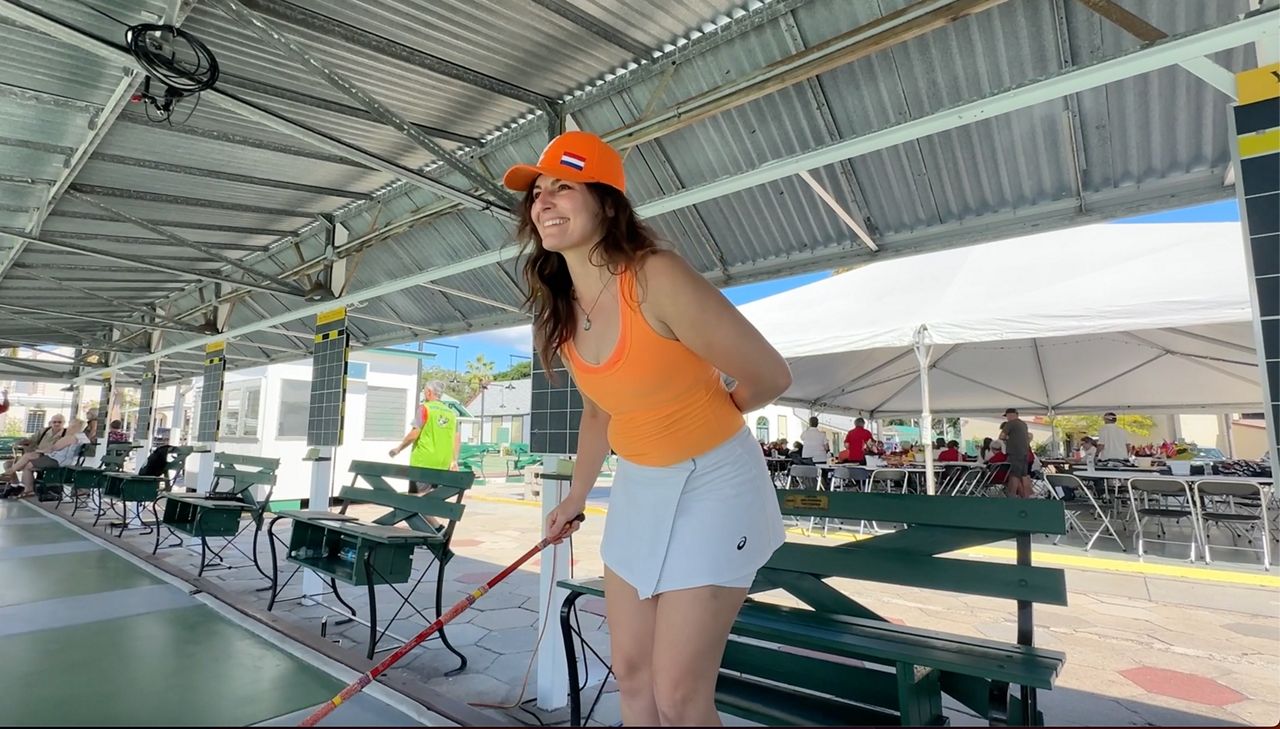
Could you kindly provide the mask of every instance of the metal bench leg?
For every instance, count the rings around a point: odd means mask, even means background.
[[[100,520],[106,513],[106,506],[103,501],[103,496],[100,490],[99,492],[98,501],[98,509],[92,527],[95,528],[98,526]]]
[[[989,726],[1008,726],[1008,713],[1010,696],[1008,683],[1001,681],[992,681],[989,690],[989,701],[987,715]]]
[[[573,634],[571,628],[571,615],[576,602],[585,593],[571,592],[562,604],[560,612],[560,619],[562,638],[564,645],[568,675],[568,694],[570,710],[570,726],[581,726],[581,695],[580,691],[576,652],[573,643]]]
[[[357,615],[357,611],[350,605],[345,600],[341,595],[335,578],[330,575],[329,580],[334,595],[337,600],[350,614],[353,618]],[[342,618],[334,622],[335,625],[342,625],[352,622],[352,618]]]
[[[254,518],[255,527],[252,542],[252,555],[255,568],[265,579],[270,579],[260,564],[258,546],[259,536],[262,530],[263,520],[260,514]]]
[[[155,538],[155,543],[152,551],[153,556],[157,554],[160,546],[161,536],[160,531],[160,516],[157,512],[157,522]]]
[[[443,613],[442,601],[443,597],[444,573],[448,560],[441,559],[437,567],[437,581],[435,595],[435,616],[438,621]],[[451,652],[460,659],[460,666],[443,674],[447,677],[462,673],[467,667],[467,658],[448,641],[443,624],[438,632],[443,645]]]
[[[268,542],[270,547],[271,559],[271,588],[267,611],[270,612],[273,608],[279,594],[278,567],[278,561],[276,547],[276,541],[273,536],[272,531],[276,524],[283,516],[274,517],[268,526]]]
[[[375,654],[376,644],[378,639],[377,630],[377,613],[373,564],[372,558],[377,546],[375,545],[365,552],[364,559],[366,571],[366,582],[369,604],[369,616],[370,634],[367,658],[371,661]]]
[[[1017,600],[1017,641],[1020,646],[1034,646],[1033,602],[1024,600]],[[1020,695],[1021,725],[1030,726],[1036,724],[1035,689],[1021,684]],[[1017,552],[1016,563],[1021,566],[1030,566],[1032,561],[1031,556],[1031,538],[1029,534],[1021,534],[1016,537]]]
[[[202,533],[200,537],[201,546],[200,563],[197,576],[202,576],[207,564],[206,558],[207,550],[207,539]]]
[[[941,708],[940,672],[936,669],[911,664],[899,663],[896,667],[900,723],[904,726],[921,726],[942,724],[944,720]]]

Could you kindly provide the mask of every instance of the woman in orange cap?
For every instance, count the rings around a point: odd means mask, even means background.
[[[536,164],[513,166],[504,177],[505,186],[523,194],[518,235],[529,254],[524,267],[534,319],[534,343],[548,372],[557,354],[565,361],[584,397],[570,494],[549,514],[546,533],[555,534],[581,512],[610,447],[619,455],[602,546],[613,665],[619,685],[623,723],[630,725],[718,725],[714,701],[715,682],[729,631],[757,571],[785,539],[775,491],[760,449],[742,415],[772,401],[791,384],[786,362],[724,297],[676,253],[660,248],[652,232],[639,220],[626,196],[622,157],[597,136],[573,130],[553,139]],[[736,381],[728,390],[720,373]]]

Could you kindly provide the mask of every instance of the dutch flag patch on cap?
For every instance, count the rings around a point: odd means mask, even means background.
[[[564,166],[580,171],[584,170],[586,161],[584,157],[570,152],[563,152],[561,158],[560,163]]]

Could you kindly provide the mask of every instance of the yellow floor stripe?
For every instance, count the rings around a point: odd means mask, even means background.
[[[1266,574],[1255,574],[1204,567],[1137,562],[1124,559],[1070,554],[1033,549],[1035,563],[1042,565],[1050,564],[1060,566],[1118,572],[1250,586],[1280,587],[1280,577]],[[1016,550],[1002,547],[975,547],[962,550],[958,553],[979,556],[1012,560],[1016,559]],[[826,538],[853,541],[869,538],[873,536],[842,533],[829,534]],[[803,535],[803,531],[797,528],[788,529],[791,534]]]
[[[1266,587],[1280,587],[1280,576],[1231,571],[1205,567],[1136,562],[1125,559],[1066,554],[1043,550],[1033,550],[1036,564],[1070,567],[1230,584]],[[999,547],[975,547],[961,550],[961,554],[1013,560],[1017,557],[1014,549]],[[470,495],[470,499],[476,501],[532,507],[540,507],[541,503],[505,497]],[[826,538],[847,541],[856,541],[874,536],[837,532],[830,534]],[[584,513],[596,516],[607,516],[607,508],[588,506]],[[803,536],[803,530],[791,527],[787,532]]]

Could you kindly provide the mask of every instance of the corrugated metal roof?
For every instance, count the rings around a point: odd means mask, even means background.
[[[908,0],[849,3],[845,0],[534,0],[518,5],[499,0],[242,1],[268,23],[452,151],[496,178],[510,163],[534,159],[547,139],[538,97],[572,100],[574,124],[604,133],[737,79],[911,4]],[[158,261],[243,281],[244,274],[160,237],[157,227],[307,285],[324,250],[319,213],[335,213],[353,242],[350,290],[464,261],[512,244],[509,222],[448,203],[439,195],[230,110],[209,94],[198,105],[183,101],[173,124],[149,122],[139,105],[128,105],[71,187],[89,200],[64,195],[43,225],[45,238]],[[1176,66],[812,170],[810,175],[847,211],[864,223],[887,255],[976,241],[1022,230],[1226,196],[1220,180],[1228,162],[1225,95]],[[1010,1],[639,145],[626,157],[629,191],[637,205],[758,168],[774,160],[872,132],[1138,47],[1138,41],[1074,1]],[[120,64],[2,19],[7,43],[0,50],[0,226],[23,232],[120,81]],[[870,259],[870,253],[800,177],[788,177],[658,216],[647,221],[715,282],[736,282]],[[200,0],[183,25],[212,48],[223,69],[223,88],[282,117],[464,190],[471,183],[220,10],[216,0]],[[435,283],[492,303],[416,286],[353,309],[352,332],[361,343],[380,344],[411,339],[425,329],[448,334],[528,321],[507,309],[523,300],[518,261],[510,260],[442,278]],[[180,276],[32,244],[0,282],[0,303],[16,303],[40,288],[33,275],[47,275],[95,292],[163,306],[197,324],[212,307],[214,289]],[[1248,11],[1248,0],[1122,0],[1123,6],[1171,35],[1220,26]],[[47,0],[39,11],[117,45],[124,29],[92,7],[130,23],[159,17],[163,2]],[[307,341],[260,331],[231,345],[255,356],[284,359],[306,353]],[[232,326],[249,324],[298,306],[291,297],[257,292],[234,308]],[[104,334],[107,324],[63,318],[47,338],[61,341],[69,331]],[[0,336],[26,336],[51,318],[0,319]],[[1252,65],[1251,47],[1218,53],[1213,60],[1232,72]],[[105,311],[102,300],[68,290],[66,309]],[[196,334],[165,333],[166,344],[194,339]]]

